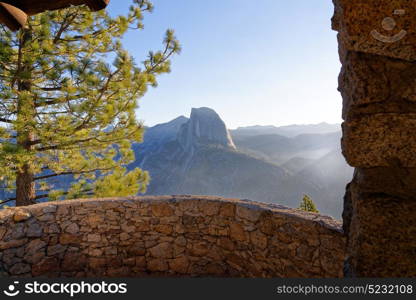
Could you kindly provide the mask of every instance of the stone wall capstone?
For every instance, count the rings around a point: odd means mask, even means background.
[[[9,208],[0,211],[0,269],[3,276],[39,277],[138,277],[159,276],[186,277],[190,276],[241,277],[341,277],[345,243],[340,224],[332,218],[275,205],[270,205],[241,200],[194,196],[163,196],[108,199],[75,200],[45,203],[21,208]]]

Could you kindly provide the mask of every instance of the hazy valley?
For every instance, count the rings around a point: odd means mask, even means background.
[[[208,195],[242,198],[258,201],[283,204],[292,207],[297,207],[304,194],[308,194],[314,200],[321,212],[339,218],[342,211],[342,200],[346,185],[351,179],[353,170],[345,162],[340,149],[341,126],[326,124],[277,127],[269,126],[259,126],[240,128],[230,131],[217,113],[209,108],[192,109],[190,119],[182,116],[167,123],[157,125],[147,129],[143,143],[134,145],[136,160],[130,167],[140,167],[150,172],[151,182],[147,191],[148,195],[183,194]]]

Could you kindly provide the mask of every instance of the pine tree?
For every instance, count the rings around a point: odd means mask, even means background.
[[[299,209],[300,209],[307,212],[319,213],[319,211],[316,206],[312,199],[307,195],[304,195],[304,196],[300,205]]]
[[[44,13],[30,18],[27,28],[14,33],[0,26],[0,179],[16,196],[3,202],[15,200],[17,206],[34,204],[39,199],[51,200],[92,196],[121,196],[132,195],[145,191],[149,178],[147,173],[139,169],[128,171],[125,166],[135,158],[130,143],[142,141],[143,127],[137,120],[135,113],[139,99],[145,94],[149,86],[157,86],[156,76],[170,71],[170,56],[180,52],[180,46],[171,30],[167,31],[162,51],[150,52],[142,65],[138,65],[122,46],[121,40],[128,31],[143,29],[143,14],[152,11],[153,7],[149,0],[136,0],[124,16],[111,17],[106,11],[93,13],[86,7],[73,7],[63,10]],[[74,184],[66,189],[58,189],[56,179],[64,175],[76,179]]]

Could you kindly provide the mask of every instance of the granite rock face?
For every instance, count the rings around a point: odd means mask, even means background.
[[[356,168],[354,178],[349,187],[345,198],[344,227],[348,233],[346,268],[345,276],[370,277],[416,277],[416,155],[416,102],[416,17],[414,0],[334,0],[335,10],[332,27],[339,32],[340,58],[343,66],[339,80],[339,89],[343,97],[343,135],[342,143],[343,153],[349,163]]]
[[[236,149],[229,132],[225,124],[218,114],[214,110],[204,107],[202,108],[192,108],[191,115],[189,121],[185,124],[182,127],[178,134],[178,140],[186,152],[192,152],[197,147],[202,144],[213,144],[233,149]]]
[[[11,208],[0,211],[0,271],[5,276],[33,277],[37,276],[58,277],[127,277],[170,276],[175,277],[198,276],[244,277],[341,277],[345,245],[345,240],[339,223],[330,218],[274,205],[268,205],[242,200],[192,196],[165,196],[109,199],[78,200],[46,203],[20,208]]]

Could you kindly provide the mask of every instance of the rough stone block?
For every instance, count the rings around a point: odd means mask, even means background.
[[[384,167],[398,165],[409,168],[416,167],[416,157],[414,151],[416,148],[416,114],[378,114],[376,115],[366,116],[343,123],[343,134],[342,145],[343,153],[349,164],[355,167],[369,168],[372,167]]]
[[[369,193],[366,187],[363,188],[362,184],[357,180],[352,183],[351,190],[353,200],[353,207],[355,211],[360,211],[360,217],[353,218],[351,225],[354,230],[350,232],[349,239],[349,265],[353,267],[353,271],[361,277],[386,277],[390,278],[397,277],[416,277],[416,255],[414,250],[416,249],[416,225],[414,217],[414,213],[416,210],[416,201],[410,197],[403,201],[402,197],[397,197],[379,193]],[[338,255],[332,251],[328,251],[328,256]],[[327,262],[329,268],[330,266],[334,262]]]
[[[255,223],[259,219],[262,212],[262,211],[255,208],[251,208],[248,206],[237,206],[236,213],[236,214],[239,218],[244,219],[251,222]]]
[[[149,249],[150,254],[154,257],[159,258],[172,258],[173,256],[173,245],[167,242],[156,245],[156,246]]]
[[[17,263],[10,268],[9,272],[13,275],[18,275],[28,273],[31,271],[31,268],[29,264],[19,263]]]
[[[174,212],[170,205],[166,203],[153,203],[155,204],[151,205],[151,210],[155,217],[168,217],[173,215],[174,213]]]
[[[59,240],[61,244],[65,245],[70,244],[78,244],[80,243],[82,238],[80,235],[76,235],[64,233],[60,235],[60,240]]]
[[[181,257],[179,257],[171,260],[170,259],[168,263],[171,270],[178,273],[185,274],[187,273],[189,265],[189,261],[187,257],[183,256]]]
[[[22,222],[28,220],[30,217],[31,219],[32,214],[26,210],[22,209],[18,209],[15,213],[13,217],[13,220],[16,222]]]
[[[416,60],[416,49],[414,46],[416,43],[416,20],[414,17],[415,4],[413,0],[333,0],[336,8],[333,20],[333,28],[339,32],[339,39],[341,44],[349,50],[374,54],[397,58],[412,61]]]
[[[20,239],[20,240],[2,241],[0,241],[0,250],[5,250],[7,249],[19,247],[27,243],[28,240],[26,239]]]
[[[36,277],[40,276],[45,275],[59,271],[59,263],[58,258],[52,257],[47,257],[43,259],[43,260],[36,264],[32,266],[32,275]]]
[[[343,66],[339,82],[339,89],[343,97],[343,118],[348,120],[359,114],[392,113],[401,113],[416,112],[416,64],[409,62],[376,55],[354,52],[349,52],[342,59]]]

